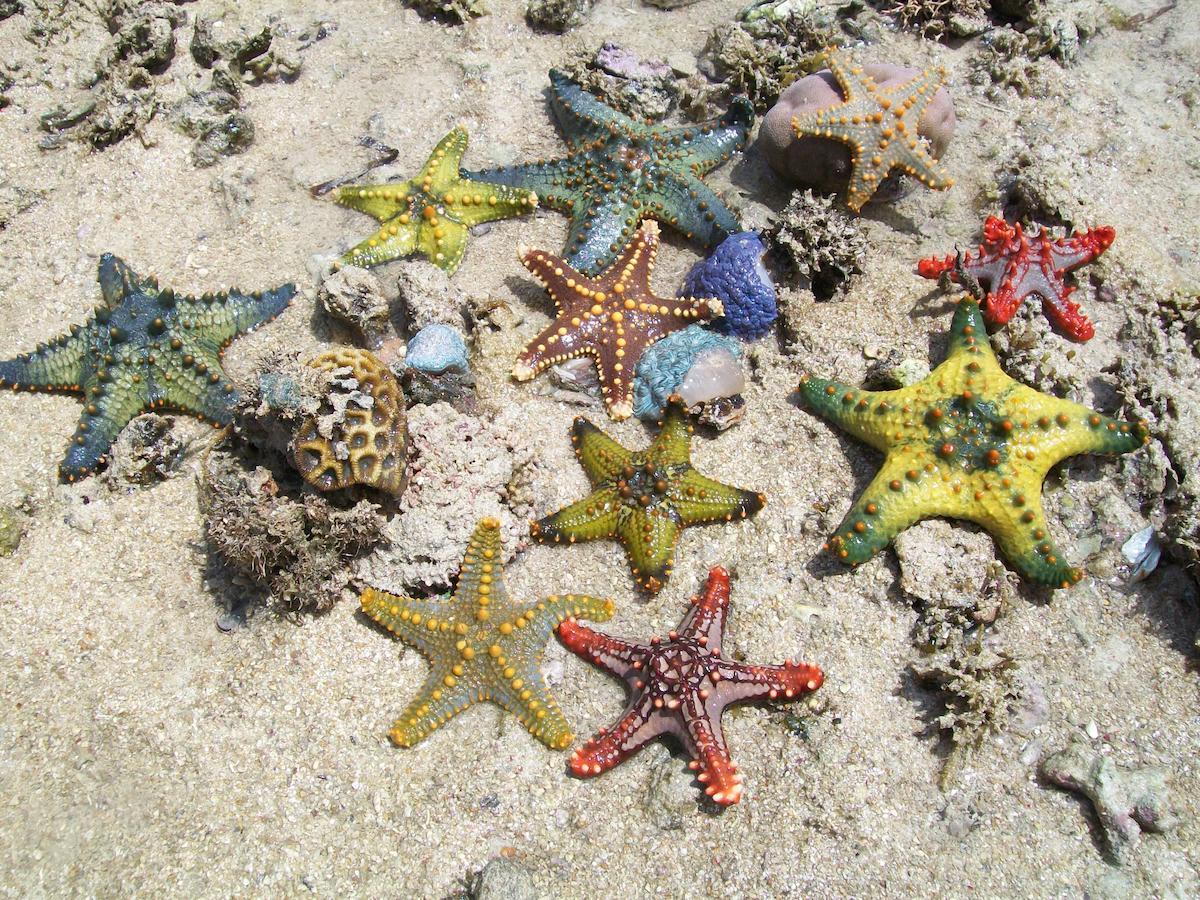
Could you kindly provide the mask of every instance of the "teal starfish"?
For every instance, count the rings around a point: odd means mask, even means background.
[[[571,266],[591,276],[606,268],[630,240],[642,218],[652,217],[671,225],[708,248],[740,229],[737,218],[701,178],[744,146],[754,115],[750,102],[739,96],[721,119],[681,128],[642,124],[605,105],[557,70],[550,70],[551,103],[570,149],[566,158],[463,173],[464,177],[530,189],[547,205],[566,213],[571,220],[564,254]]]
[[[121,429],[136,415],[163,407],[190,414],[216,425],[229,424],[237,392],[221,367],[221,353],[234,337],[249,332],[282,312],[296,292],[292,283],[267,292],[244,294],[235,290],[193,298],[159,287],[155,278],[141,278],[119,258],[105,253],[99,263],[98,276],[104,303],[80,326],[27,354],[0,363],[0,385],[16,390],[83,393],[86,405],[60,470],[60,478],[73,482],[106,461],[108,451]]]

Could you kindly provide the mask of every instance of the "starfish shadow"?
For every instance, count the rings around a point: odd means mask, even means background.
[[[1150,628],[1156,636],[1190,662],[1193,669],[1200,670],[1200,658],[1196,641],[1200,631],[1200,588],[1184,568],[1173,562],[1164,560],[1156,570],[1144,580],[1129,587],[1128,592],[1135,600],[1137,610],[1150,624]]]
[[[514,274],[504,277],[504,284],[517,300],[534,310],[542,312],[553,320],[557,314],[554,302],[549,293],[531,274],[521,275]]]

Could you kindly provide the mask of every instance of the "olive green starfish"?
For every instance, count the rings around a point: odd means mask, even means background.
[[[844,103],[792,118],[792,127],[798,137],[809,135],[837,140],[850,146],[852,171],[848,189],[847,206],[856,213],[868,201],[892,169],[899,168],[934,190],[953,186],[953,179],[946,175],[923,146],[918,130],[921,117],[947,77],[945,67],[927,69],[905,82],[883,89],[858,65],[842,56],[836,47],[825,50],[824,59],[845,95]]]
[[[488,517],[478,523],[466,550],[453,596],[448,601],[412,599],[369,588],[360,595],[363,612],[399,639],[417,649],[430,661],[431,670],[426,682],[393,727],[389,736],[398,746],[411,747],[470,705],[488,700],[515,715],[533,735],[553,750],[568,747],[573,736],[539,669],[544,646],[557,625],[569,617],[606,621],[612,616],[613,601],[578,595],[551,596],[531,605],[519,605],[511,601],[504,586],[499,521]]]
[[[466,130],[457,126],[441,140],[417,177],[408,181],[371,185],[351,185],[338,189],[334,198],[337,203],[372,216],[382,223],[380,230],[344,254],[340,261],[346,264],[370,267],[416,253],[424,254],[431,262],[451,274],[457,269],[464,255],[469,227],[490,221],[516,216],[534,209],[538,203],[537,194],[528,190],[461,177],[460,162],[469,142]]]
[[[804,375],[799,390],[811,409],[887,455],[882,467],[849,512],[827,547],[853,566],[866,561],[904,529],[925,517],[944,516],[969,520],[984,527],[1019,573],[1034,582],[1064,588],[1081,580],[1084,572],[1067,564],[1049,539],[1041,500],[1042,484],[1049,469],[1065,458],[1085,452],[1114,454],[1132,451],[1149,441],[1146,424],[1113,420],[1083,406],[1038,392],[1013,380],[1002,371],[989,344],[980,308],[976,299],[961,299],[954,314],[948,356],[926,379],[897,391],[867,391]]]
[[[290,283],[268,291],[246,294],[236,290],[190,297],[160,286],[155,278],[140,276],[113,254],[104,254],[99,261],[98,279],[104,301],[84,323],[30,353],[0,363],[0,386],[18,390],[81,393],[86,404],[58,473],[63,480],[75,482],[106,461],[112,442],[130,420],[144,412],[167,409],[188,413],[216,425],[228,425],[239,395],[220,364],[222,351],[236,336],[250,332],[285,310],[296,291]]]
[[[677,396],[669,398],[658,436],[646,451],[627,450],[585,418],[576,418],[571,431],[576,455],[595,489],[589,496],[532,524],[531,535],[545,542],[571,542],[615,538],[625,546],[634,576],[643,589],[656,594],[670,575],[675,548],[682,528],[697,524],[746,518],[765,506],[765,495],[729,486],[697,473],[690,463],[690,436],[692,432],[684,402]]]

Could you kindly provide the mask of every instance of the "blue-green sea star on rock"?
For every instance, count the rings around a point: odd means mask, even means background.
[[[109,449],[122,428],[138,414],[165,408],[191,414],[218,426],[229,423],[238,392],[221,367],[221,352],[235,337],[253,330],[282,312],[295,294],[295,285],[287,284],[270,291],[245,294],[235,290],[193,298],[159,286],[155,278],[141,278],[119,258],[105,253],[99,262],[98,277],[104,301],[85,322],[30,353],[0,363],[0,386],[19,390],[83,393],[86,405],[60,470],[60,478],[71,482],[83,477],[106,461]]]
[[[557,70],[550,70],[551,103],[570,150],[565,158],[463,173],[463,177],[534,190],[544,203],[567,214],[571,220],[564,254],[571,266],[591,276],[606,268],[630,240],[642,218],[652,217],[672,226],[708,248],[741,229],[736,217],[701,178],[744,146],[755,115],[749,101],[739,96],[722,118],[684,127],[643,124],[604,104]]]

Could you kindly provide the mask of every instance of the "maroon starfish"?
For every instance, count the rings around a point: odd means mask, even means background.
[[[613,768],[655,738],[667,733],[679,739],[693,759],[689,765],[712,799],[723,806],[738,803],[742,793],[742,779],[730,757],[721,728],[722,712],[731,704],[763,699],[794,699],[819,688],[825,678],[819,666],[788,661],[782,666],[757,666],[734,662],[721,657],[721,646],[730,596],[729,573],[720,566],[711,569],[702,596],[692,598],[693,607],[665,642],[654,636],[647,645],[608,636],[567,619],[558,626],[558,634],[569,649],[628,683],[632,694],[624,714],[612,728],[602,730],[569,758],[571,771],[579,777],[591,777]]]
[[[523,351],[512,371],[513,378],[524,382],[552,365],[587,353],[592,356],[597,366],[602,393],[611,418],[621,420],[632,415],[633,382],[637,364],[647,347],[676,330],[723,314],[722,304],[716,299],[658,298],[650,289],[649,282],[659,243],[659,223],[646,219],[615,261],[595,278],[580,273],[563,259],[549,253],[518,248],[519,259],[546,287],[559,311],[554,321]]]
[[[1064,275],[1094,260],[1110,246],[1115,238],[1115,229],[1110,226],[1098,227],[1053,240],[1042,227],[1026,236],[1020,224],[1011,225],[998,217],[990,216],[983,226],[984,241],[976,254],[962,254],[961,270],[976,279],[989,292],[983,305],[984,318],[991,325],[1001,326],[1008,323],[1027,296],[1036,295],[1042,299],[1044,313],[1058,331],[1076,342],[1088,341],[1094,334],[1093,325],[1077,304],[1069,299],[1075,288],[1064,283]],[[959,281],[957,257],[952,254],[942,258],[934,256],[919,260],[916,271],[925,278],[936,279],[948,271],[954,280]]]

